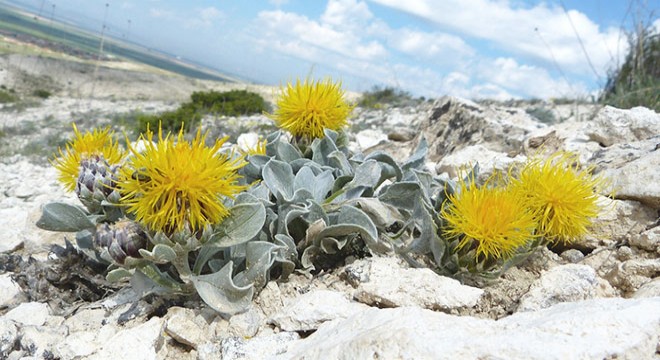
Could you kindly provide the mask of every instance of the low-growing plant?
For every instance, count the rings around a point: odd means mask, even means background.
[[[660,113],[660,34],[651,21],[645,25],[641,21],[635,26],[636,32],[628,35],[629,51],[623,64],[617,69],[608,75],[607,82],[599,100],[605,104],[621,108],[630,108],[636,106],[645,106]]]
[[[0,104],[12,103],[18,101],[18,97],[16,95],[13,91],[9,90],[2,89],[1,91],[0,89]]]
[[[165,131],[177,132],[183,128],[185,132],[189,132],[197,126],[204,115],[211,114],[215,116],[237,116],[263,113],[269,109],[264,99],[258,94],[244,90],[233,90],[225,92],[212,91],[204,92],[194,92],[191,96],[191,101],[183,104],[178,108],[174,110],[152,115],[146,114],[137,115],[136,126],[138,133],[142,133],[146,132],[148,128],[154,129],[160,127]]]
[[[75,137],[53,162],[60,172],[60,182],[78,195],[83,207],[59,203],[46,204],[37,225],[48,230],[76,232],[77,247],[95,261],[109,263],[107,278],[113,282],[130,276],[142,293],[163,291],[190,296],[197,294],[213,309],[230,315],[247,309],[253,297],[270,279],[284,280],[295,270],[312,274],[342,263],[347,256],[399,255],[415,266],[429,266],[439,273],[463,279],[496,276],[550,242],[569,241],[584,234],[598,210],[594,188],[598,183],[568,155],[558,155],[547,160],[532,160],[515,174],[492,176],[484,185],[475,184],[477,165],[461,180],[440,179],[426,169],[427,144],[423,139],[409,159],[400,164],[384,151],[366,155],[349,151],[343,130],[352,105],[345,101],[340,86],[330,80],[313,82],[306,80],[284,88],[276,111],[270,115],[281,129],[241,151],[223,146],[226,137],[206,146],[207,135],[198,130],[193,140],[186,140],[182,129],[174,135],[160,129],[155,139],[149,130],[123,152],[108,129],[81,134],[74,126]]]
[[[416,99],[409,93],[405,91],[391,87],[386,87],[374,86],[371,90],[364,92],[358,102],[359,106],[367,108],[381,108],[387,106],[391,106],[395,107],[409,105],[413,105],[422,102],[424,99]]]
[[[50,91],[43,89],[37,89],[33,91],[32,95],[43,99],[47,99],[48,98],[52,95]]]

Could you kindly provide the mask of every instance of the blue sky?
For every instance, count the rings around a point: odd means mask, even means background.
[[[447,94],[469,98],[541,98],[589,96],[604,85],[608,72],[622,62],[628,46],[622,27],[629,28],[635,20],[641,20],[660,29],[660,0],[552,0],[543,2],[522,0],[332,0],[325,1],[293,0],[246,1],[228,0],[201,0],[185,1],[163,0],[65,0],[10,0],[39,9],[47,16],[54,10],[54,18],[75,22],[100,31],[105,16],[108,34],[200,62],[252,81],[277,85],[296,78],[311,75],[316,79],[328,76],[342,80],[347,90],[367,91],[376,84],[397,87],[420,96],[435,97]]]

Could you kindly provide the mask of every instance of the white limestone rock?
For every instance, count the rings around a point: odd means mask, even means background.
[[[285,331],[307,331],[317,329],[322,323],[333,320],[347,318],[367,307],[366,305],[354,302],[348,299],[346,295],[333,291],[327,290],[313,290],[309,292],[291,300],[282,310],[271,317],[269,321]]]
[[[651,206],[656,209],[660,209],[660,170],[660,151],[654,151],[638,159],[630,162],[617,169],[609,169],[604,171],[603,175],[612,180],[611,186],[607,189],[614,191],[617,198],[622,199],[629,199],[636,200]]]
[[[614,286],[619,289],[625,294],[632,294],[654,278],[660,275],[660,258],[655,257],[646,259],[642,258],[632,258],[619,263],[609,271],[605,278]]]
[[[165,332],[179,343],[189,346],[195,349],[197,349],[200,344],[206,342],[209,332],[210,334],[209,326],[204,319],[196,315],[194,310],[180,307],[173,307],[168,310],[167,316],[165,317],[166,321]]]
[[[133,359],[156,360],[157,355],[164,343],[163,333],[164,333],[165,320],[157,317],[152,317],[149,321],[132,328],[121,330],[104,342],[102,348],[87,359],[100,360]]]
[[[20,348],[26,350],[40,358],[48,358],[49,353],[58,358],[61,357],[57,350],[57,346],[63,342],[64,342],[68,333],[68,329],[64,326],[41,326],[27,325],[21,327],[19,331],[20,343]]]
[[[448,310],[475,306],[483,293],[483,290],[461,284],[456,280],[438,275],[428,268],[407,268],[402,266],[399,259],[392,257],[375,257],[359,260],[347,267],[346,272],[349,278],[357,279],[358,284],[354,294],[356,300],[372,306],[392,307],[415,306],[437,310]]]
[[[563,303],[535,312],[517,313],[500,321],[455,316],[412,307],[389,309],[367,309],[347,319],[326,323],[308,338],[296,341],[277,359],[322,358],[360,359],[375,358],[391,359],[395,358],[418,359],[434,358],[463,359],[491,358],[496,359],[593,359],[608,358],[631,359],[648,359],[654,356],[660,333],[660,311],[660,298],[642,299],[595,299],[571,303]]]
[[[281,332],[272,335],[262,336],[247,340],[239,337],[232,337],[224,339],[221,343],[220,347],[223,360],[252,360],[271,359],[278,355],[285,353],[288,349],[289,344],[296,340],[301,339],[297,332]],[[216,359],[219,357],[206,357],[209,359]]]
[[[633,298],[643,298],[660,297],[660,277],[657,277],[652,280],[644,284],[634,293]]]
[[[22,230],[22,226],[16,226],[25,223],[27,216],[27,211],[22,209],[10,208],[6,209],[0,209],[0,231],[3,235],[3,239],[0,243],[0,253],[9,253],[14,251],[23,245]]]
[[[21,300],[22,291],[19,285],[14,282],[11,278],[11,273],[6,273],[4,274],[0,274],[0,308],[13,306],[19,301]]]
[[[45,324],[48,318],[50,310],[48,304],[36,302],[29,302],[27,303],[22,303],[5,314],[5,318],[24,325],[40,326]]]
[[[589,135],[591,139],[607,147],[617,143],[623,144],[646,139],[656,135],[660,134],[660,115],[652,110],[642,107],[636,107],[631,109],[625,110],[609,106],[606,106],[600,110],[594,119],[586,124],[585,133]]]
[[[511,157],[504,153],[490,150],[482,145],[472,145],[459,150],[442,158],[437,164],[435,168],[438,174],[447,173],[450,178],[454,178],[460,175],[460,172],[471,169],[475,164],[479,164],[479,180],[483,180],[496,171],[505,171],[515,164],[521,164],[526,161],[526,157],[522,155],[518,155]]]
[[[265,317],[256,307],[250,306],[247,310],[239,314],[234,315],[229,319],[228,332],[233,335],[248,338],[254,337],[265,322]]]
[[[631,236],[630,240],[629,242],[631,246],[648,251],[653,252],[660,254],[660,226],[656,226],[639,234]]]
[[[601,297],[610,297],[615,295],[614,291],[608,283],[597,275],[595,270],[589,266],[577,264],[568,264],[555,267],[542,274],[541,277],[532,284],[530,289],[521,299],[517,311],[519,312],[532,311],[547,308],[558,303],[566,302],[570,302]]]
[[[0,317],[0,358],[6,357],[13,349],[15,344],[18,339],[18,329],[14,321]]]

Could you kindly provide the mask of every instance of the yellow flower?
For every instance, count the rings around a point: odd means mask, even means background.
[[[276,122],[277,126],[288,131],[294,136],[299,137],[320,138],[324,136],[324,129],[338,130],[347,124],[347,118],[354,107],[344,100],[344,93],[341,89],[341,83],[334,83],[330,80],[313,82],[307,79],[302,83],[297,79],[295,86],[288,82],[286,89],[282,89],[282,93],[277,101],[277,110],[269,116]]]
[[[596,191],[603,182],[601,178],[591,176],[590,169],[581,169],[576,155],[564,152],[557,152],[545,161],[538,158],[530,160],[523,166],[517,179],[512,180],[512,188],[526,199],[526,203],[536,214],[539,220],[539,232],[549,240],[569,242],[579,238],[588,233],[593,218],[598,216],[600,208]]]
[[[457,250],[464,248],[472,249],[476,247],[476,258],[508,258],[515,254],[517,248],[523,246],[531,239],[535,237],[534,232],[537,224],[534,216],[516,194],[505,187],[495,187],[489,186],[490,179],[483,187],[477,187],[472,179],[460,181],[457,193],[449,196],[449,205],[441,209],[441,217],[446,221],[447,227],[443,230],[447,237],[460,239]]]
[[[239,176],[236,171],[245,165],[243,158],[225,155],[218,152],[227,138],[218,139],[212,147],[205,146],[206,135],[198,131],[192,142],[185,141],[182,129],[175,140],[169,133],[164,139],[161,128],[156,143],[149,141],[153,136],[151,130],[141,137],[147,147],[141,152],[130,146],[131,155],[128,164],[120,169],[119,188],[122,195],[122,201],[137,220],[154,230],[170,233],[185,228],[188,223],[193,231],[201,229],[206,225],[217,223],[230,213],[223,203],[225,197],[231,197],[246,188],[238,184]]]
[[[73,128],[75,136],[66,146],[66,151],[59,150],[60,156],[52,161],[53,166],[59,171],[58,179],[63,185],[67,191],[74,191],[79,175],[79,170],[82,160],[88,159],[94,156],[102,156],[111,165],[117,164],[123,159],[125,154],[123,150],[119,148],[118,142],[113,139],[114,132],[110,132],[109,126],[102,130],[96,129],[92,132],[80,133],[74,123]]]

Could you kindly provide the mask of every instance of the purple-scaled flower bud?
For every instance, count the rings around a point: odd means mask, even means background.
[[[79,175],[78,179],[76,183],[75,191],[79,199],[92,214],[100,212],[102,208],[101,203],[105,200],[109,199],[115,190],[117,178],[118,165],[109,165],[107,161],[101,155],[94,155],[81,161]]]
[[[140,258],[139,249],[146,248],[147,244],[147,236],[143,229],[135,222],[127,220],[123,220],[113,224],[98,224],[94,238],[94,244],[99,250],[106,249],[113,260],[119,264],[123,264],[127,256],[136,258]]]

